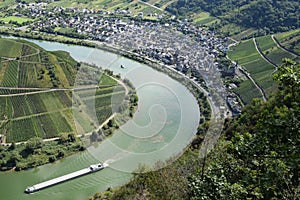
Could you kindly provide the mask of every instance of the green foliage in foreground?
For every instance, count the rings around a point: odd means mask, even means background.
[[[15,170],[21,170],[38,166],[48,163],[56,161],[58,159],[65,157],[74,153],[78,151],[82,151],[85,149],[82,145],[81,141],[73,134],[62,134],[59,140],[55,141],[51,141],[45,142],[40,138],[32,138],[25,143],[17,145],[13,142],[11,146],[4,146],[0,145],[0,170],[4,171],[5,170],[9,170],[15,168]]]
[[[189,150],[178,160],[173,164],[158,171],[137,175],[126,185],[114,191],[110,190],[104,193],[97,194],[91,199],[197,199],[298,199],[300,196],[300,136],[300,64],[296,64],[290,60],[286,60],[284,65],[278,69],[278,73],[274,77],[279,85],[279,89],[274,96],[266,102],[256,99],[247,108],[240,117],[230,120],[226,122],[222,136],[216,147],[208,156],[203,165],[203,160],[199,158],[196,150]]]

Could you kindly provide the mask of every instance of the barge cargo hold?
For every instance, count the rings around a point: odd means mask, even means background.
[[[101,170],[109,165],[105,164],[98,163],[100,164],[90,165],[90,167],[65,175],[49,180],[32,186],[28,186],[25,190],[26,193],[32,193],[45,188],[70,180],[87,174]]]

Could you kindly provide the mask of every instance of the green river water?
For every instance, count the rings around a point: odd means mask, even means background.
[[[101,50],[78,46],[74,46],[50,42],[31,41],[48,50],[64,50],[70,52],[71,56],[77,60],[96,64],[104,68],[108,68],[128,79],[135,85],[139,99],[139,104],[138,109],[133,118],[124,125],[111,137],[99,144],[89,147],[87,151],[74,155],[52,164],[42,166],[35,169],[18,172],[0,172],[0,200],[18,200],[29,199],[44,200],[48,199],[63,200],[83,200],[99,191],[104,191],[109,187],[119,186],[129,181],[132,176],[131,172],[137,168],[140,164],[145,164],[150,167],[154,165],[158,160],[164,161],[175,155],[179,155],[192,139],[196,132],[199,120],[199,110],[196,100],[186,88],[166,75],[156,71],[147,66],[126,58],[110,53]],[[87,167],[91,164],[105,161],[110,164],[109,167],[101,171],[68,181],[31,194],[25,194],[24,191],[27,186],[32,185]],[[124,68],[119,67],[122,64]]]

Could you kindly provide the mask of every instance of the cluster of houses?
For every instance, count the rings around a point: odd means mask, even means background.
[[[242,108],[240,104],[237,99],[236,95],[233,93],[228,95],[227,94],[226,101],[226,102],[228,106],[232,111],[233,116],[234,115],[238,115],[242,112]]]
[[[30,10],[30,15],[36,17],[43,14],[43,20],[39,20],[30,25],[31,29],[42,31],[63,34],[69,34],[69,36],[78,37],[99,41],[112,46],[136,53],[169,66],[193,78],[200,78],[204,79],[208,86],[214,88],[224,101],[226,101],[233,112],[239,112],[233,104],[228,103],[233,95],[228,93],[221,79],[220,67],[215,61],[219,53],[228,50],[226,38],[219,38],[215,36],[213,32],[194,25],[186,20],[180,21],[171,20],[167,23],[139,20],[133,18],[117,17],[103,11],[96,11],[88,9],[68,8],[56,7],[52,9],[48,9],[46,3],[40,4],[19,4],[19,8]],[[236,69],[226,69],[225,65],[222,73],[234,75]],[[119,10],[117,12],[124,14],[130,14]],[[60,33],[60,29],[64,30],[64,33]]]
[[[4,142],[4,135],[1,135],[0,133],[0,144]]]

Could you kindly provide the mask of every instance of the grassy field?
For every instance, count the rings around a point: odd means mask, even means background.
[[[267,95],[270,95],[277,87],[275,83],[272,78],[272,75],[275,69],[274,67],[262,58],[256,50],[253,39],[242,42],[236,46],[232,47],[228,54],[229,58],[235,61],[246,69],[257,83],[259,85],[264,89]],[[251,100],[250,96],[262,96],[259,94],[255,94],[259,91],[254,89],[254,84],[244,83],[243,87],[237,90],[240,95],[242,99],[245,103],[250,103],[252,99]],[[250,95],[247,93],[256,93]]]
[[[3,8],[11,5],[15,3],[15,0],[0,0],[0,8]]]
[[[3,57],[20,57],[22,52],[22,48],[23,44],[20,43],[13,40],[1,39],[0,37],[0,56]],[[6,48],[3,48],[4,47]]]
[[[0,21],[6,22],[7,23],[12,21],[13,22],[17,22],[15,23],[21,24],[25,22],[29,22],[33,20],[28,18],[23,17],[9,16],[8,17],[0,18]]]
[[[204,25],[208,25],[208,26],[213,23],[219,21],[218,19],[212,16],[207,12],[203,12],[199,13],[197,15],[193,16],[193,21],[195,24]]]
[[[56,137],[63,133],[70,133],[83,134],[94,130],[100,124],[112,115],[112,104],[120,105],[125,98],[125,89],[109,76],[105,74],[97,68],[83,66],[78,63],[67,53],[62,51],[48,52],[34,44],[19,40],[4,39],[0,39],[0,85],[2,88],[0,90],[0,134],[6,135],[6,142],[18,142],[27,140],[33,137],[51,138]],[[74,86],[78,71],[81,71],[81,76],[90,79],[93,75],[98,82],[99,89],[95,89],[95,85],[91,86],[91,89],[83,89],[75,92],[72,90]],[[79,85],[75,87],[88,87],[91,85]],[[94,116],[90,116],[93,109],[95,111]],[[82,66],[85,70],[79,70]],[[110,99],[118,99],[114,102]]]

